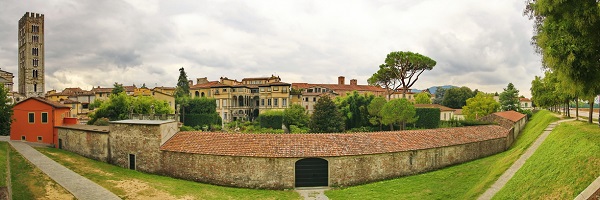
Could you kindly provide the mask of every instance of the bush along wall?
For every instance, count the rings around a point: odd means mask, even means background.
[[[419,119],[415,122],[415,126],[419,128],[431,129],[438,128],[440,123],[440,114],[441,112],[439,108],[416,108],[416,115]]]
[[[265,112],[260,114],[258,118],[259,122],[259,125],[264,128],[282,129],[283,117],[283,111],[267,111]]]
[[[205,114],[186,114],[184,117],[184,123],[186,126],[195,127],[197,126],[202,127],[206,125],[206,126],[210,126],[214,124],[216,124],[220,125],[221,123],[221,117],[217,114],[219,113],[209,113]]]

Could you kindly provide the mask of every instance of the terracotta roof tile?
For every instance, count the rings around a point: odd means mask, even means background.
[[[168,151],[199,154],[258,157],[324,157],[354,155],[362,155],[388,153],[455,145],[507,137],[508,130],[496,125],[479,126],[422,130],[363,133],[300,134],[244,134],[197,132],[179,132],[159,148],[163,151]]]
[[[210,81],[210,82],[199,84],[194,85],[190,86],[190,89],[195,89],[206,88],[210,88],[211,86],[222,85],[224,85],[218,82],[220,81]]]
[[[527,98],[519,98],[519,101],[521,102],[528,101],[526,102],[531,102],[531,100]]]
[[[415,104],[414,106],[417,108],[438,108],[442,111],[455,111],[455,109],[454,109],[437,104]]]
[[[292,83],[292,88],[299,89],[304,89],[312,87],[319,86],[327,88],[335,91],[336,90],[340,90],[355,91],[353,90],[360,91],[368,91],[381,92],[385,92],[385,89],[382,88],[378,86],[364,85],[356,85],[342,84],[344,85],[336,84],[320,84],[300,83]]]
[[[71,107],[57,102],[51,101],[45,98],[39,97],[30,97],[16,104],[15,105],[15,106],[20,104],[29,100],[35,100],[39,101],[43,103],[45,103],[56,108],[68,108],[70,109]]]
[[[517,122],[526,116],[526,115],[520,113],[515,111],[502,111],[504,112],[499,112],[493,113],[493,114],[501,117],[512,121],[513,122]]]

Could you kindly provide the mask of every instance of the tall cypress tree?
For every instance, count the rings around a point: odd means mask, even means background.
[[[9,90],[2,85],[0,85],[0,135],[9,135],[10,133],[10,128],[12,120],[11,119],[13,111],[12,110],[12,104],[9,104],[10,100],[8,97]]]
[[[323,96],[316,103],[314,108],[314,112],[311,117],[310,126],[311,131],[317,133],[327,133],[342,132],[345,126],[344,119],[341,114],[338,110],[335,103],[327,96]]]

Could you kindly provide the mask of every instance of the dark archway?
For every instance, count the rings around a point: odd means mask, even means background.
[[[299,160],[295,164],[295,187],[307,187],[328,186],[328,161],[324,159],[318,158],[308,158]]]
[[[205,93],[203,91],[201,94],[201,97],[205,97]]]
[[[199,92],[197,91],[195,91],[195,97],[199,97]]]

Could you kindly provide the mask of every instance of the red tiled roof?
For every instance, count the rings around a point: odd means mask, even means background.
[[[91,91],[95,93],[108,93],[112,92],[113,88],[105,88],[95,87],[97,88],[93,88]]]
[[[29,100],[35,100],[39,101],[43,103],[45,103],[56,108],[72,108],[69,106],[67,106],[63,104],[61,104],[57,102],[51,101],[47,99],[40,97],[30,97],[16,104],[15,105],[15,106],[20,104]]]
[[[299,89],[304,89],[312,87],[319,86],[327,88],[335,91],[336,90],[340,91],[338,90],[355,91],[353,90],[360,91],[368,91],[381,92],[385,92],[385,89],[382,88],[378,86],[364,85],[356,85],[342,84],[344,85],[336,84],[320,84],[300,83],[292,83],[292,88]]]
[[[531,100],[527,98],[519,98],[519,101],[521,102],[528,101],[526,102],[531,102]]]
[[[414,106],[417,108],[438,108],[442,111],[455,111],[455,109],[454,109],[437,104],[415,104]]]
[[[517,122],[526,116],[526,115],[520,113],[515,111],[502,111],[504,112],[499,112],[493,113],[493,114],[509,120],[515,122]]]
[[[210,88],[211,86],[222,85],[224,85],[219,82],[220,81],[210,81],[210,82],[199,84],[194,85],[190,86],[190,89],[195,89],[206,88]]]
[[[323,157],[388,153],[455,145],[507,137],[508,130],[496,125],[487,125],[485,126],[478,126],[421,130],[386,132],[360,133],[298,134],[244,134],[200,132],[179,132],[161,146],[160,150],[167,151],[200,154],[236,156],[265,157]]]
[[[462,113],[463,109],[456,109],[455,108],[454,115],[462,115]]]

